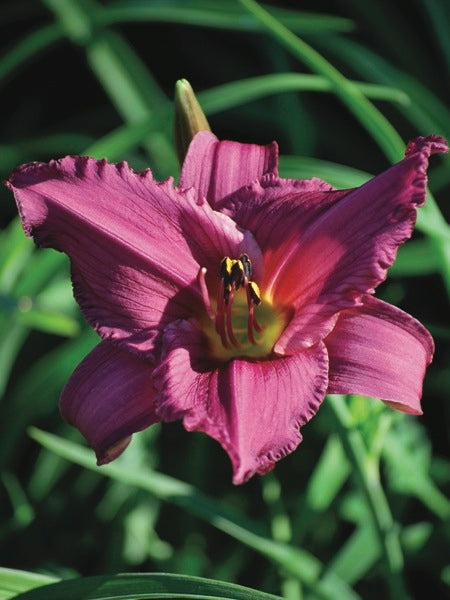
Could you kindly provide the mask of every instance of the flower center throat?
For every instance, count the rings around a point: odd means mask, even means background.
[[[210,342],[212,353],[218,360],[228,360],[235,357],[259,358],[270,355],[274,344],[282,331],[286,323],[281,313],[276,311],[269,299],[263,299],[258,284],[252,280],[252,265],[248,254],[242,254],[236,259],[226,256],[222,259],[219,269],[219,281],[215,312],[212,308],[205,278],[207,269],[201,268],[199,275],[199,281],[205,308],[209,318],[205,328],[205,332]],[[255,314],[255,307],[258,311],[258,320]]]

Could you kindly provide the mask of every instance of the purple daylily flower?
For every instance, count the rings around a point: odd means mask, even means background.
[[[126,163],[113,164],[84,157],[68,157],[45,164],[34,163],[18,167],[7,184],[16,197],[24,229],[41,246],[50,246],[70,255],[75,296],[87,320],[103,339],[75,370],[61,396],[61,414],[82,431],[103,465],[117,457],[128,444],[131,434],[158,421],[182,420],[187,431],[201,430],[221,443],[231,459],[235,484],[247,481],[252,475],[269,471],[280,458],[293,451],[301,440],[300,427],[315,415],[326,393],[356,393],[380,398],[393,408],[419,415],[423,376],[433,354],[433,339],[422,325],[406,313],[372,296],[395,258],[398,246],[411,236],[417,208],[425,202],[426,170],[430,154],[449,150],[445,141],[435,135],[410,142],[404,159],[359,188],[339,191],[319,179],[300,181],[278,178],[276,144],[263,147],[219,140],[205,130],[194,137],[186,157],[178,187],[171,180],[156,182],[149,171],[134,173]]]

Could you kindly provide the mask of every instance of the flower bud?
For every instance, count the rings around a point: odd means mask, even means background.
[[[177,154],[180,164],[183,163],[188,147],[195,134],[202,130],[210,130],[209,124],[189,82],[185,79],[181,79],[176,82],[175,91],[174,126],[174,135]]]

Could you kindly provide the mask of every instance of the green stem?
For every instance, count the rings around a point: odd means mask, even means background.
[[[392,516],[389,505],[380,481],[378,459],[369,456],[363,439],[360,434],[352,425],[352,419],[346,404],[344,396],[335,395],[328,397],[328,402],[334,413],[338,426],[341,438],[348,457],[352,464],[357,478],[364,494],[377,531],[387,573],[390,596],[393,600],[406,600],[410,597],[405,587],[402,574],[404,560],[399,535],[399,529]]]

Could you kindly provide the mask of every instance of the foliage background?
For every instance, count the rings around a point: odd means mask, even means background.
[[[36,251],[20,230],[13,198],[6,189],[1,189],[0,284],[0,565],[62,578],[128,571],[167,571],[234,582],[291,598],[360,598],[444,597],[450,582],[448,555],[450,502],[444,495],[449,486],[448,440],[450,235],[438,209],[449,218],[450,169],[448,157],[433,157],[429,174],[434,200],[422,212],[414,239],[405,245],[378,295],[415,315],[434,333],[437,354],[425,381],[422,418],[409,418],[385,409],[380,402],[359,397],[328,399],[304,432],[304,443],[269,475],[235,489],[227,457],[216,443],[200,434],[187,434],[179,424],[156,426],[136,436],[129,450],[112,466],[98,470],[80,435],[61,421],[57,407],[59,392],[75,366],[96,342],[73,301],[66,258],[53,251]],[[366,0],[270,2],[269,11],[310,46],[302,46],[270,20],[262,22],[237,0],[176,0],[93,1],[89,0],[15,0],[0,7],[1,55],[0,171],[3,180],[17,164],[77,153],[128,161],[137,170],[149,165],[160,179],[179,172],[171,140],[173,82],[185,76],[196,89],[215,133],[222,138],[261,143],[279,140],[282,175],[299,178],[319,176],[340,187],[353,187],[402,157],[394,128],[404,141],[433,132],[450,138],[449,84],[450,48],[450,8],[445,0],[400,1]],[[0,573],[0,599],[14,596],[5,574]],[[27,582],[24,574],[16,577],[17,592],[45,581]],[[54,438],[30,429],[29,425],[54,433]],[[320,64],[311,47],[329,61]],[[347,80],[362,82],[348,88]]]

